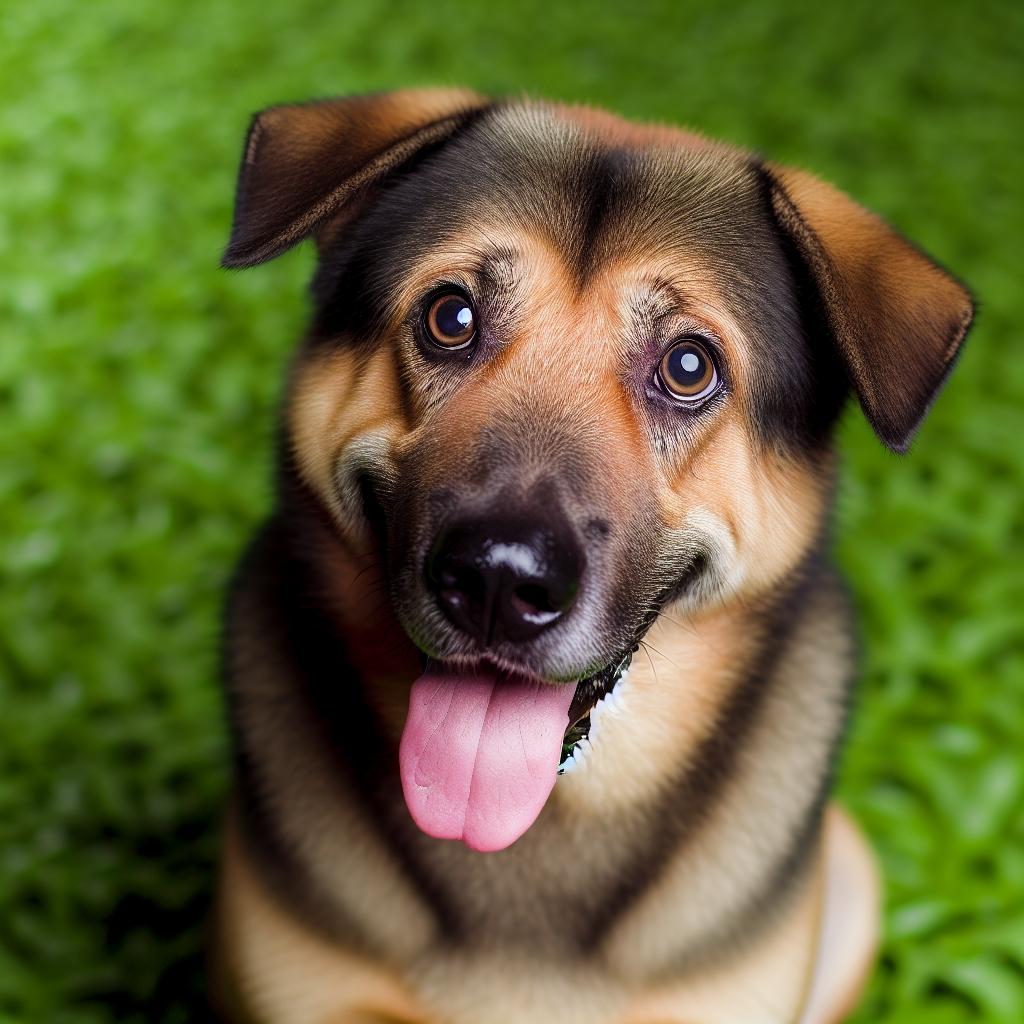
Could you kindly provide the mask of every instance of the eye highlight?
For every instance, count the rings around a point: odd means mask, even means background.
[[[459,292],[446,292],[430,300],[426,308],[423,321],[425,332],[429,341],[439,347],[450,351],[464,349],[470,346],[476,338],[477,331],[476,314],[468,298]]]
[[[719,386],[720,378],[714,359],[707,347],[698,340],[687,338],[673,344],[664,354],[658,366],[657,377],[662,389],[673,399],[687,403],[697,402],[710,396]]]

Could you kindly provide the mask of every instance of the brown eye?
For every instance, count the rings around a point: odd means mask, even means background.
[[[689,339],[674,344],[666,351],[659,364],[658,375],[664,389],[671,397],[684,402],[693,402],[709,396],[718,386],[719,377],[715,363],[707,348],[699,342]]]
[[[476,335],[476,318],[471,303],[463,296],[456,293],[447,293],[436,298],[428,306],[425,317],[425,326],[428,337],[434,344],[449,350],[459,349],[467,347],[472,343]]]

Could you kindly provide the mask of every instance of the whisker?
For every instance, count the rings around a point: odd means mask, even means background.
[[[650,653],[647,643],[641,639],[640,644],[648,658],[656,684],[659,684],[656,667]]]

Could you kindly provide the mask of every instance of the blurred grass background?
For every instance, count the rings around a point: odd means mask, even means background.
[[[224,584],[247,533],[268,508],[271,427],[282,369],[302,323],[311,253],[303,249],[264,269],[231,276],[216,266],[228,229],[236,162],[250,112],[275,101],[413,84],[466,83],[494,93],[526,91],[605,105],[630,116],[680,121],[818,171],[879,210],[968,281],[981,298],[982,315],[957,371],[908,459],[886,455],[855,413],[842,430],[847,472],[841,495],[838,552],[863,607],[867,654],[862,698],[839,785],[877,845],[889,884],[883,960],[856,1020],[905,1024],[1024,1020],[1024,512],[1024,350],[1022,342],[1024,7],[1015,3],[779,4],[641,0],[615,5],[341,2],[34,0],[0,6],[0,811],[0,1022],[188,1021],[198,1012],[200,926],[209,895],[227,758],[215,669],[219,606]]]

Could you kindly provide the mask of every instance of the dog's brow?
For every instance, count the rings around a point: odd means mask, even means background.
[[[497,245],[492,248],[480,251],[474,273],[478,279],[492,289],[512,287],[516,279],[516,267],[520,257],[519,251],[509,245]]]
[[[664,277],[656,276],[642,280],[639,292],[632,304],[632,313],[641,328],[653,329],[666,319],[680,312],[686,305],[683,294],[673,282]]]
[[[654,277],[647,282],[648,294],[652,306],[659,316],[676,311],[684,307],[685,303],[684,297],[677,286],[671,281],[662,277]]]

